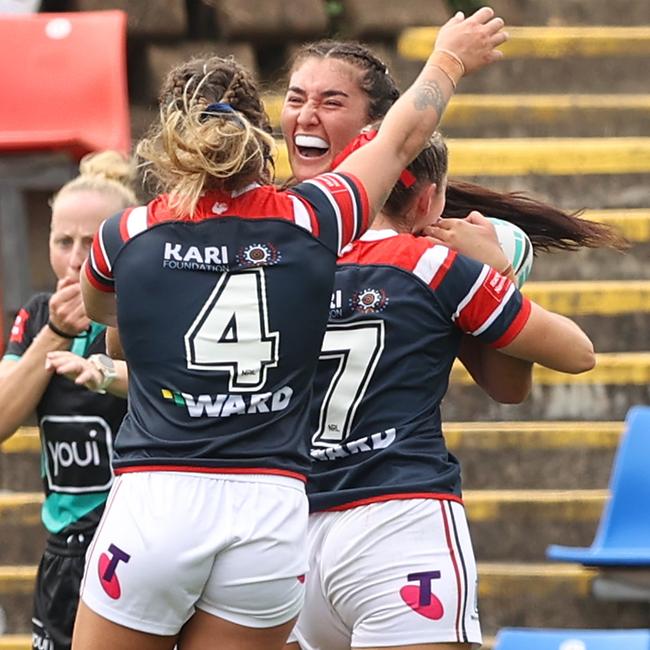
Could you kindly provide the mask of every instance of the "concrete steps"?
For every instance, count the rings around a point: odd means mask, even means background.
[[[473,383],[469,375],[459,363],[455,364],[451,376],[450,388],[442,404],[443,420],[487,420],[505,421],[574,419],[579,420],[623,420],[630,407],[636,404],[650,403],[650,352],[597,353],[597,363],[595,369],[580,375],[568,375],[537,366],[533,369],[534,383],[531,394],[522,405],[496,404]]]
[[[505,62],[463,80],[441,126],[450,142],[451,173],[503,190],[525,190],[566,209],[595,208],[584,216],[618,225],[635,245],[624,255],[609,251],[585,251],[538,256],[526,292],[541,303],[576,318],[597,343],[598,365],[593,371],[577,377],[536,369],[534,392],[524,405],[511,408],[493,404],[473,387],[462,368],[454,367],[450,391],[443,405],[444,431],[451,451],[462,461],[466,506],[479,562],[481,615],[488,648],[502,625],[613,627],[643,627],[648,625],[650,606],[646,603],[603,603],[590,596],[595,573],[576,566],[544,563],[546,544],[590,545],[606,498],[610,470],[628,406],[650,400],[650,348],[647,331],[650,271],[650,80],[647,75],[650,29],[650,3],[612,0],[495,0],[494,6],[511,24],[552,24],[605,21],[631,25],[626,29],[603,27],[512,29]],[[14,491],[0,494],[0,524],[7,535],[0,546],[0,606],[6,610],[9,635],[0,636],[0,650],[24,650],[31,645],[28,632],[34,571],[45,536],[38,522],[40,494],[38,437],[33,429],[24,429],[1,447],[0,488]],[[401,56],[381,46],[402,87],[411,82],[421,63],[405,57],[404,37],[399,40]],[[180,44],[169,37],[148,46],[161,71],[193,43]],[[257,43],[245,43],[248,17],[241,12],[227,26],[239,48],[263,62]],[[357,21],[353,28],[373,35],[386,21]],[[374,6],[374,0],[342,0],[342,5],[356,6]],[[267,103],[276,122],[280,99],[271,96]],[[279,176],[287,176],[286,153],[280,149]],[[290,40],[305,26],[292,24]],[[131,20],[130,31],[135,34],[138,20]],[[403,21],[406,9],[393,12]],[[278,17],[284,9],[274,0]]]
[[[644,57],[650,54],[650,26],[582,26],[551,26],[525,27],[509,26],[507,30],[510,36],[509,40],[500,47],[508,59],[555,59],[609,57]],[[413,27],[402,31],[397,41],[397,51],[403,57],[410,60],[425,61],[431,52],[438,32],[438,27]]]
[[[32,650],[32,640],[30,635],[0,635],[0,650]]]
[[[464,498],[470,523],[472,527],[476,552],[484,560],[499,560],[505,557],[519,561],[543,561],[546,546],[560,539],[580,545],[589,545],[608,495],[607,490],[596,489],[588,490],[480,490],[465,490]],[[0,550],[0,566],[21,565],[38,561],[43,548],[44,536],[40,522],[40,509],[43,499],[40,492],[0,494],[0,519],[8,541]],[[544,522],[543,534],[529,540],[528,532],[531,522]]]
[[[576,488],[603,489],[607,487],[610,468],[623,426],[622,421],[527,421],[461,422],[445,421],[443,429],[450,450],[462,460],[465,489],[571,489]],[[13,490],[4,494],[40,492],[41,486],[38,476],[40,447],[38,437],[33,428],[24,428],[3,444],[0,459],[2,482],[0,489]],[[10,467],[15,468],[13,482],[5,471]],[[562,463],[567,471],[556,471]]]
[[[501,47],[506,55],[504,61],[462,81],[460,89],[463,93],[493,93],[495,89],[505,90],[512,89],[519,93],[647,93],[650,88],[644,69],[650,45],[650,21],[632,26],[567,26],[507,27],[512,39]],[[403,84],[409,84],[418,73],[420,64],[429,54],[437,32],[437,27],[416,27],[402,31],[397,43],[397,56],[392,62],[394,71]]]
[[[650,95],[596,95],[532,94],[496,95],[464,94],[461,87],[461,93],[454,96],[446,110],[441,123],[441,130],[448,137],[454,138],[465,137],[550,137],[567,136],[594,137],[635,136],[642,132],[650,132]],[[274,126],[278,128],[283,98],[281,94],[265,95],[265,105]],[[648,127],[639,131],[639,125]]]
[[[627,137],[623,138],[560,138],[448,139],[450,176],[468,179],[502,191],[526,191],[567,209],[582,209],[596,206],[602,208],[646,208],[650,203],[650,189],[647,180],[650,169],[650,137]],[[278,179],[287,179],[290,174],[285,144],[277,140],[276,173]]]
[[[546,25],[550,26],[561,25],[637,25],[650,24],[650,5],[644,2],[629,2],[629,0],[547,0],[541,2],[537,0],[493,0],[490,4],[498,14],[504,17],[509,25]],[[435,24],[432,20],[428,24]]]
[[[513,177],[537,174],[546,176],[646,174],[650,172],[650,137],[630,137],[626,138],[513,138],[501,139],[481,138],[449,139],[447,143],[449,148],[449,174],[454,177],[501,176]],[[290,173],[285,144],[277,140],[276,173],[279,178],[288,178]]]
[[[606,489],[614,456],[623,428],[623,422],[601,421],[542,421],[532,422],[497,421],[493,422],[447,422],[442,427],[449,448],[461,462],[465,490],[488,490],[553,490]]]
[[[506,619],[510,625],[543,626],[558,625],[558,621],[566,621],[568,613],[575,627],[633,627],[650,614],[650,604],[626,603],[622,605],[597,601],[590,594],[596,572],[572,565],[555,565],[530,563],[479,562],[479,595],[482,621],[485,634],[492,636]],[[35,575],[36,566],[16,566],[0,570],[0,604],[5,610],[7,618],[7,633],[14,634],[24,628],[24,612],[30,601],[29,595]]]

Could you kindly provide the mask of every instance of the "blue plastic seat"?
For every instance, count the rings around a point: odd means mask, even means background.
[[[650,650],[650,630],[621,630],[545,629],[503,628],[497,635],[494,650]]]
[[[586,566],[615,567],[650,566],[650,407],[638,406],[631,408],[627,415],[625,431],[617,451],[610,480],[610,498],[604,510],[592,545],[588,548],[569,547],[554,545],[547,547],[547,557],[554,560],[581,563]]]

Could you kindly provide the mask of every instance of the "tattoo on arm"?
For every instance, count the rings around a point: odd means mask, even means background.
[[[448,100],[444,95],[438,84],[432,81],[425,81],[415,89],[414,108],[419,111],[423,111],[430,107],[434,108],[439,116],[442,115]]]

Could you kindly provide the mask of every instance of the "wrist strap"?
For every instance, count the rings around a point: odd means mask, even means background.
[[[71,340],[77,338],[77,334],[70,334],[65,332],[60,329],[55,325],[53,323],[49,318],[47,324],[48,328],[54,333],[59,336],[63,338]]]
[[[461,60],[456,56],[446,50],[434,50],[428,60],[427,65],[440,69],[448,78],[455,89],[458,82],[465,73],[465,69]]]

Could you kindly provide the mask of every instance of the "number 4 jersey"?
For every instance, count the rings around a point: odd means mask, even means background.
[[[311,454],[315,462],[307,485],[312,510],[342,509],[386,499],[429,497],[460,500],[460,472],[457,460],[447,450],[441,430],[440,403],[447,390],[449,376],[463,333],[468,333],[497,348],[509,344],[522,329],[530,312],[530,304],[511,282],[487,266],[427,240],[389,230],[370,230],[344,252],[339,261],[330,309],[330,320],[323,344],[316,380]]]
[[[309,411],[313,376],[326,324],[337,255],[343,247],[365,230],[369,213],[364,188],[351,176],[328,174],[298,185],[289,192],[253,185],[238,193],[211,192],[202,197],[192,219],[174,220],[165,194],[146,206],[128,210],[105,221],[94,242],[85,274],[96,289],[117,293],[118,320],[122,342],[129,365],[129,409],[116,441],[115,472],[161,470],[273,473],[303,478],[309,468]]]

